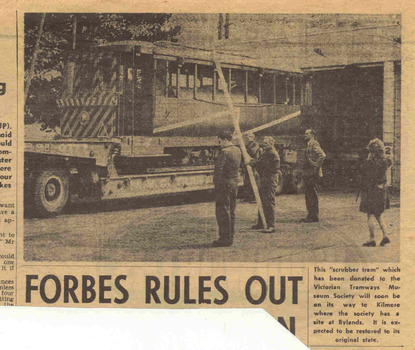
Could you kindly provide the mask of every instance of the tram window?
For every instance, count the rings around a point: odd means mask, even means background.
[[[254,72],[244,71],[245,70],[239,69],[232,69],[231,78],[231,96],[234,103],[245,103],[245,97],[246,73],[248,72],[248,88],[249,92],[247,98],[247,103],[258,103],[258,99],[256,95],[252,90],[255,89],[254,84],[253,78]],[[229,77],[229,72],[225,70],[224,74],[226,74],[225,79],[228,83]],[[255,86],[258,86],[258,82],[256,82]]]
[[[304,97],[303,104],[306,106],[311,106],[312,104],[312,82],[309,80],[308,79],[305,83],[304,90]]]
[[[301,105],[302,101],[301,95],[302,97],[302,92],[303,88],[301,78],[296,78],[295,81],[295,90],[296,88],[295,99],[294,104],[297,105]]]
[[[134,76],[133,73],[133,68],[129,68],[127,69],[126,82],[126,92],[125,90],[126,95],[132,95],[132,81]]]
[[[90,66],[91,65],[84,65],[81,79],[81,87],[80,91],[83,92],[90,92],[92,87],[93,81],[93,72]]]
[[[286,100],[286,77],[282,75],[277,75],[276,78],[276,94],[277,96],[276,101],[277,99],[277,104],[285,104]]]
[[[180,72],[181,72],[179,80],[180,85],[180,96],[178,96],[182,99],[193,99],[194,76],[194,64],[184,64],[181,68]]]
[[[169,62],[168,65],[168,69],[166,69],[165,74],[166,72],[165,82],[165,86],[167,89],[167,97],[177,97],[176,85],[177,73],[177,64],[174,62]]]
[[[258,83],[259,81],[259,77],[257,72],[248,71],[248,103],[258,103],[258,91],[259,87]]]
[[[200,86],[201,87],[208,87],[213,85],[213,79],[209,77],[204,77],[202,78],[202,82]]]
[[[157,60],[156,81],[156,96],[176,97],[176,88],[175,90],[176,82],[176,75],[177,67],[174,62],[163,60]]]
[[[264,74],[261,81],[262,101],[260,102],[267,104],[273,104],[274,102],[274,79],[272,74]]]
[[[285,103],[288,105],[292,105],[293,103],[293,82],[292,78],[289,78],[287,81],[287,97]]]
[[[76,61],[74,63],[70,62],[68,65],[67,75],[68,91],[72,91],[70,84],[73,84],[73,89],[75,92],[88,93],[95,91],[103,91],[111,89],[111,81],[115,73],[112,69],[116,67],[113,57],[98,57],[95,55],[88,56],[86,55],[82,55],[77,57]],[[72,82],[72,70],[75,73]],[[75,67],[71,69],[71,65],[75,65]]]
[[[135,90],[134,92],[136,97],[141,97],[139,96],[143,93],[142,88],[142,72],[140,69],[128,68],[127,72],[126,81],[126,94],[128,95],[132,95],[132,91],[134,82],[134,73],[135,75]]]
[[[177,99],[177,95],[176,84],[177,74],[171,70],[169,72],[169,78],[168,93],[168,97],[176,97]],[[176,69],[175,70],[176,72]]]
[[[198,65],[198,82],[197,99],[199,100],[208,101],[212,101],[213,85],[213,67],[210,66]]]
[[[179,85],[180,89],[182,89],[186,87],[186,75],[181,72],[179,76]],[[171,86],[174,87],[178,86],[177,85],[177,73],[175,72],[171,74],[172,78]]]
[[[157,60],[156,81],[156,96],[164,96],[165,94],[165,88],[168,82],[166,78],[167,66],[167,61],[161,60]]]
[[[86,56],[79,57],[78,61],[75,64],[74,92],[87,93],[91,92],[93,87],[94,69],[93,64],[91,58]]]
[[[176,62],[171,62],[163,61],[159,60],[157,65],[156,80],[156,90],[157,96],[164,96],[172,98],[177,96],[177,79],[178,67]],[[193,98],[194,70],[194,65],[189,64],[185,64],[180,67],[179,84],[180,89],[179,93],[179,97],[185,99],[189,98]]]
[[[74,72],[75,62],[73,61],[68,61],[64,69],[64,85],[66,88],[65,94],[68,95],[72,94],[73,93],[74,83]]]
[[[100,58],[97,65],[97,69],[96,76],[95,75],[96,82],[94,88],[95,89],[99,91],[107,90],[111,89],[112,70],[114,65],[113,64],[113,59],[109,57],[103,57],[101,58]]]
[[[244,103],[244,98],[245,90],[244,86],[245,82],[245,72],[241,70],[237,69],[233,69],[232,72],[232,89],[231,89],[233,101],[237,103]]]
[[[176,87],[177,75],[175,72],[170,72],[171,79],[170,86],[175,87]]]

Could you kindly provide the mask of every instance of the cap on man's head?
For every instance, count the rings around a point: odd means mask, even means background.
[[[385,145],[384,144],[380,139],[376,138],[371,140],[366,148],[369,152],[376,153],[385,153],[386,151]]]
[[[275,142],[274,138],[270,136],[265,136],[263,139],[262,143],[267,144],[273,146]]]
[[[314,129],[310,128],[306,130],[305,133],[306,134],[312,134],[314,137],[315,135],[316,134]]]
[[[221,130],[218,134],[218,138],[222,140],[226,140],[231,141],[233,137],[233,132],[230,130]]]
[[[244,135],[247,140],[254,140],[255,138],[255,137],[254,133],[250,132],[246,132],[248,133],[244,133],[246,134]]]

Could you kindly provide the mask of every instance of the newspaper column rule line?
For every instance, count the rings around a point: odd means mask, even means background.
[[[18,88],[19,84],[19,37],[18,16],[18,12],[16,9],[16,18],[15,16],[16,22],[16,85]],[[15,199],[16,197],[16,215],[16,240],[15,244],[16,258],[16,262],[18,255],[18,245],[19,237],[17,236],[18,232],[19,212],[18,192],[16,189]],[[16,104],[17,108],[16,109],[17,131],[17,135],[19,135],[19,90],[17,87],[16,92]],[[18,292],[17,294],[18,288],[18,262],[15,265],[15,282],[16,292],[14,296],[15,298],[15,305],[18,305]],[[16,165],[16,183],[19,184],[19,163],[17,160]],[[16,140],[17,149],[19,149],[19,137],[17,137]]]
[[[96,265],[98,264],[90,265],[81,265],[67,264],[63,265],[59,264],[21,264],[22,267],[37,267],[41,266],[50,267],[74,267],[72,266],[81,267],[89,267],[93,266],[106,267],[117,267],[120,265]],[[259,266],[207,266],[211,269],[216,268],[243,269],[248,268],[256,268]],[[272,269],[276,268],[280,269],[306,269],[306,267],[281,266],[267,266],[263,268]],[[205,268],[206,266],[202,266],[196,265],[198,266],[180,265],[166,265],[163,267],[173,268],[171,267],[188,268]],[[140,268],[144,266],[140,265],[123,265],[123,267],[135,267]],[[147,267],[159,267],[159,265],[144,265]]]
[[[309,344],[309,331],[310,327],[309,326],[309,298],[310,288],[309,271],[309,267],[307,267],[307,346],[311,346]]]

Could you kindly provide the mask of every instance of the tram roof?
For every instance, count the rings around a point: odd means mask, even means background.
[[[158,42],[154,43],[142,41],[119,41],[98,45],[98,47],[106,50],[113,51],[136,52],[142,54],[148,54],[153,55],[157,58],[166,60],[175,61],[182,59],[184,63],[198,63],[208,65],[213,65],[213,51],[211,50],[181,45],[169,42]],[[301,70],[288,63],[288,64],[274,60],[268,63],[261,59],[255,58],[241,54],[235,54],[218,50],[215,54],[216,58],[220,60],[221,64],[226,68],[238,68],[253,69],[261,68],[265,70],[289,73],[301,73]]]
[[[321,70],[337,68],[353,65],[381,66],[386,61],[401,61],[401,28],[399,24],[392,25],[369,27],[343,28],[326,31],[317,30],[297,35],[274,38],[267,40],[257,40],[243,42],[231,41],[221,43],[219,49],[237,54],[242,52],[255,57],[262,57],[269,62],[277,61],[291,63],[294,70],[300,69],[304,71]]]

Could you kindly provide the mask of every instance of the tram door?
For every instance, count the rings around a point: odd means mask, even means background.
[[[147,135],[152,124],[152,103],[153,99],[152,92],[152,72],[150,59],[136,54],[131,54],[126,56],[123,77],[123,103],[121,123],[122,134],[127,136],[142,135]]]

